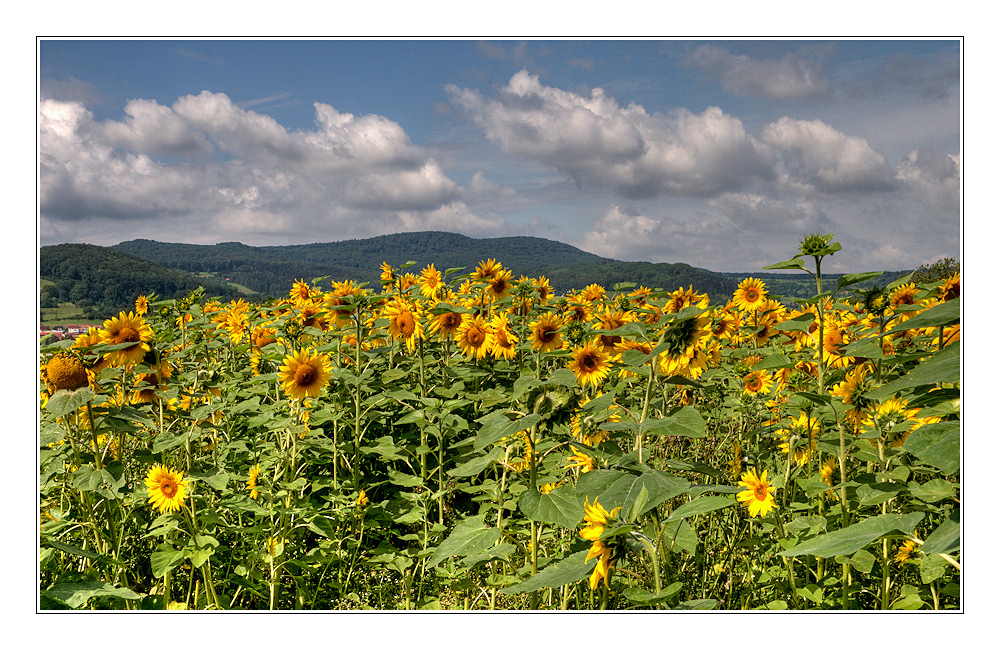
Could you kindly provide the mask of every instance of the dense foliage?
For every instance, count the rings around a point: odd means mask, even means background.
[[[823,283],[821,261],[841,248],[829,235],[810,235],[794,258],[768,268],[808,271],[817,294],[790,309],[769,296],[765,282],[748,277],[719,305],[687,286],[670,291],[593,284],[560,298],[543,278],[519,278],[490,258],[468,273],[441,274],[432,264],[418,274],[384,264],[378,290],[345,281],[296,282],[282,299],[259,304],[209,299],[201,292],[146,305],[144,301],[82,337],[41,349],[39,600],[41,608],[184,609],[953,609],[961,607],[960,276],[921,286],[904,277],[854,299],[849,289],[879,274],[854,274]]]

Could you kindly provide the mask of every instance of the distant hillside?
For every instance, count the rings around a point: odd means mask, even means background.
[[[40,306],[44,309],[54,309],[72,303],[86,319],[107,318],[122,310],[134,309],[134,301],[139,295],[156,293],[160,298],[173,298],[182,296],[202,285],[208,294],[223,297],[237,297],[239,291],[209,278],[196,278],[114,249],[86,244],[61,244],[42,247],[39,252],[40,290]]]
[[[295,279],[328,276],[332,279],[369,282],[377,288],[380,263],[385,262],[397,267],[408,261],[416,261],[415,273],[432,262],[439,271],[460,267],[470,272],[483,260],[494,258],[517,275],[548,277],[556,291],[563,292],[597,283],[610,289],[616,283],[629,281],[652,288],[674,289],[691,285],[718,301],[730,296],[737,283],[713,272],[683,264],[623,262],[600,257],[566,244],[536,237],[510,237],[479,239],[443,232],[415,232],[380,236],[367,239],[285,246],[252,246],[231,242],[209,245],[176,244],[142,240],[123,242],[113,248],[170,268],[191,273],[208,272],[220,275],[256,291],[274,296],[286,295]]]

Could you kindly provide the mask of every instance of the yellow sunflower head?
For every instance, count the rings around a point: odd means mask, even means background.
[[[120,312],[119,316],[106,320],[103,324],[103,328],[100,332],[101,342],[110,345],[132,344],[127,346],[107,353],[106,358],[113,366],[131,365],[140,361],[150,349],[148,342],[153,338],[153,331],[143,318],[132,312]]]
[[[767,480],[767,470],[764,470],[758,477],[756,469],[748,469],[743,475],[739,485],[745,487],[744,491],[737,493],[737,499],[747,505],[751,517],[766,516],[773,509],[777,507],[772,489]]]
[[[434,316],[430,323],[430,328],[432,333],[436,333],[440,341],[453,338],[457,333],[463,322],[462,313],[458,312],[447,311]]]
[[[308,397],[317,397],[325,386],[329,383],[330,373],[330,361],[327,355],[316,354],[312,349],[302,349],[296,354],[286,356],[279,370],[279,379],[286,394],[292,399],[302,399]]]
[[[181,472],[174,472],[162,465],[155,465],[149,471],[145,479],[145,483],[149,497],[149,502],[161,513],[178,511],[187,495],[188,485]]]
[[[610,369],[609,357],[604,351],[602,347],[595,339],[573,350],[568,367],[576,376],[579,384],[583,386],[591,385],[595,387],[602,383],[609,373]]]
[[[463,314],[463,321],[457,333],[457,343],[465,355],[477,359],[483,358],[490,350],[493,340],[493,333],[492,329],[482,316],[473,316],[469,314]]]
[[[532,348],[544,352],[550,351],[562,348],[563,344],[560,332],[560,328],[562,325],[562,319],[556,314],[552,312],[545,312],[540,315],[536,321],[532,323],[530,327]]]
[[[738,286],[737,290],[735,291],[733,301],[736,307],[741,311],[750,312],[758,311],[765,303],[767,299],[767,293],[763,281],[755,278],[745,278]]]

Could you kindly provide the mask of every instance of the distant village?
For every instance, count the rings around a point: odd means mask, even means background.
[[[59,325],[57,326],[40,326],[39,331],[39,335],[41,339],[46,339],[49,337],[53,337],[58,340],[62,340],[66,338],[76,339],[79,336],[87,333],[89,325]]]

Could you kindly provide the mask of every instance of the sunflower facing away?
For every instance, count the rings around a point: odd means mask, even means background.
[[[773,509],[777,508],[772,489],[767,481],[767,469],[758,476],[755,469],[748,469],[743,475],[739,485],[745,487],[744,491],[737,493],[737,499],[747,505],[751,517],[766,516]]]
[[[600,344],[595,341],[591,341],[573,350],[568,367],[576,376],[579,384],[583,386],[590,385],[597,386],[602,383],[609,373],[610,367],[608,356],[603,350]]]
[[[107,344],[115,345],[129,343],[133,345],[109,352],[106,357],[113,366],[131,365],[141,361],[150,348],[147,342],[153,338],[153,331],[143,318],[132,312],[120,312],[119,316],[106,320],[103,324],[103,328],[100,332],[101,342]]]
[[[174,472],[161,465],[155,465],[148,471],[145,482],[149,496],[148,502],[161,513],[178,511],[187,495],[187,484],[181,472]]]
[[[259,494],[257,490],[257,480],[260,473],[261,469],[259,464],[256,464],[249,469],[249,477],[247,483],[247,488],[250,492],[250,498],[255,500],[258,498]]]
[[[317,397],[325,386],[329,383],[330,373],[330,359],[325,355],[316,354],[312,349],[302,349],[296,354],[286,356],[279,370],[279,378],[286,394],[292,399],[301,399],[307,397]]]

